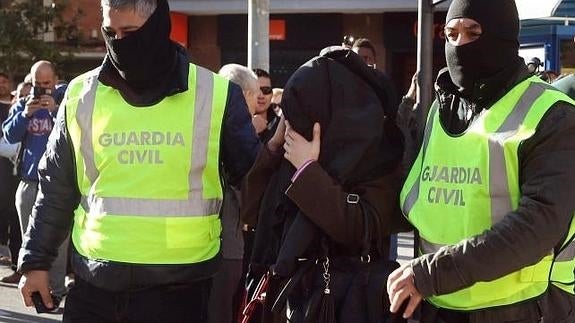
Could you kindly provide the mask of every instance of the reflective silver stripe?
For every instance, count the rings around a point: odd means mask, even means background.
[[[197,217],[209,215],[218,214],[221,206],[221,201],[216,199],[205,200],[194,198],[186,200],[171,200],[124,198],[101,198],[97,197],[90,200],[87,196],[82,196],[81,204],[86,212],[91,212],[95,214],[112,214],[116,216],[140,216],[163,217]]]
[[[206,164],[208,149],[208,143],[210,131],[213,95],[213,85],[214,81],[212,72],[200,67],[196,67],[196,74],[195,109],[192,143],[191,168],[188,176],[189,180],[189,194],[190,198],[195,195],[201,197],[203,185],[202,182],[202,171]]]
[[[519,127],[524,121],[534,101],[542,95],[546,88],[539,83],[531,83],[525,92],[520,98],[515,106],[512,111],[497,131],[499,133],[503,133],[512,132],[513,135],[517,131]],[[510,137],[511,135],[507,136]]]
[[[493,141],[493,138],[489,138],[488,148],[489,150],[489,189],[491,204],[491,223],[494,224],[502,220],[504,216],[512,210],[512,203],[511,198],[509,195],[508,178],[502,142]]]
[[[84,161],[85,171],[88,178],[91,183],[94,183],[99,175],[99,173],[95,165],[92,131],[92,119],[94,108],[96,92],[98,82],[97,78],[99,73],[94,73],[85,80],[86,84],[83,85],[83,90],[78,101],[78,105],[76,115],[76,120],[81,129],[80,138],[80,151]]]
[[[575,241],[571,241],[562,251],[560,251],[556,258],[557,261],[570,261],[575,259]]]
[[[421,167],[423,167],[423,160],[428,144],[430,140],[431,134],[433,128],[434,118],[439,106],[436,100],[430,110],[430,115],[426,124],[422,146],[422,150],[421,154],[422,158],[422,163]],[[412,208],[415,204],[419,196],[419,189],[421,177],[421,173],[420,173],[414,183],[407,195],[402,208],[404,214],[408,215]]]
[[[419,247],[420,251],[424,254],[428,254],[437,252],[440,249],[447,245],[432,243],[428,241],[421,237],[420,236]]]
[[[515,134],[524,121],[534,101],[544,93],[545,88],[536,83],[531,83],[502,124],[493,136],[489,138],[489,169],[492,224],[497,223],[501,221],[507,213],[512,212],[512,201],[509,195],[508,179],[503,142]]]
[[[196,75],[195,106],[191,162],[191,168],[188,175],[189,185],[188,200],[132,198],[121,198],[82,196],[81,205],[87,213],[101,214],[106,213],[121,216],[143,216],[186,217],[205,216],[219,213],[222,203],[222,199],[202,199],[202,171],[206,165],[211,122],[213,93],[213,74],[208,70],[197,66]],[[92,186],[99,174],[95,164],[94,155],[94,148],[92,144],[92,116],[95,106],[95,97],[97,89],[97,74],[93,83],[81,97],[78,108],[77,117],[81,130],[81,153],[84,159],[87,175]]]

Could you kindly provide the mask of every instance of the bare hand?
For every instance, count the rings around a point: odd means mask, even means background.
[[[40,98],[40,103],[41,107],[50,111],[51,112],[53,112],[57,110],[58,106],[55,101],[53,97],[50,95],[42,95]]]
[[[279,150],[285,142],[286,123],[284,115],[282,114],[279,121],[278,120],[278,125],[274,134],[270,139],[267,144],[269,150],[273,152],[275,152]]]
[[[409,89],[405,96],[415,101],[417,98],[417,94],[418,88],[417,81],[419,73],[420,72],[416,72],[412,77],[411,84]]]
[[[311,142],[308,141],[289,126],[289,122],[286,121],[286,128],[284,149],[285,151],[284,157],[298,170],[302,165],[311,160],[318,160],[320,151],[320,124],[315,122],[313,129],[313,138]]]
[[[252,123],[255,129],[257,134],[259,134],[265,130],[268,124],[267,120],[266,120],[262,117],[256,114],[257,115],[254,115],[252,119]]]
[[[39,98],[33,98],[31,95],[27,100],[23,111],[23,115],[27,118],[31,118],[35,112],[43,108],[42,107],[42,106]]]
[[[390,312],[396,313],[407,298],[409,302],[403,314],[403,318],[410,318],[417,307],[422,300],[422,296],[417,289],[414,282],[414,274],[410,264],[406,264],[395,270],[388,278],[387,285],[387,290],[390,302]]]
[[[40,293],[42,300],[44,304],[47,308],[54,308],[50,292],[49,283],[49,276],[48,271],[40,270],[35,270],[24,273],[19,283],[19,289],[23,299],[25,306],[29,307],[34,306],[31,296],[34,292],[38,291]]]

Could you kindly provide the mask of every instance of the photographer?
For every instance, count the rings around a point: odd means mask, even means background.
[[[16,194],[16,207],[18,212],[22,234],[26,231],[31,213],[38,191],[38,166],[40,159],[45,152],[48,138],[52,130],[58,107],[65,91],[65,86],[56,89],[56,73],[54,65],[47,61],[38,61],[31,67],[31,71],[33,87],[30,95],[18,101],[11,107],[8,118],[2,124],[3,135],[9,143],[22,143],[22,149],[18,167],[21,179]],[[65,292],[64,279],[66,272],[67,241],[60,248],[58,256],[50,272],[51,285],[55,295],[62,296]],[[13,279],[14,284],[19,281],[20,275],[15,273]]]

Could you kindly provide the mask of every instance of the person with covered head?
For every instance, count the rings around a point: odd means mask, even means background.
[[[574,272],[575,264],[575,223],[573,219],[575,207],[575,171],[569,161],[575,159],[575,108],[571,99],[535,76],[531,76],[523,60],[518,55],[519,18],[514,0],[454,0],[448,10],[445,27],[447,68],[440,72],[436,80],[437,97],[430,110],[419,154],[410,171],[401,193],[400,201],[403,212],[420,233],[419,248],[421,256],[400,267],[389,278],[387,286],[392,310],[409,318],[422,299],[421,323],[502,322],[575,322]]]
[[[19,269],[24,275],[19,289],[27,306],[32,306],[32,293],[39,292],[44,305],[50,309],[54,304],[50,296],[47,274],[59,243],[71,232],[72,250],[71,261],[77,282],[67,295],[63,322],[204,322],[207,317],[207,303],[212,277],[218,268],[220,256],[220,212],[223,196],[222,182],[237,185],[252,163],[261,146],[251,123],[251,118],[240,87],[206,69],[189,63],[186,50],[170,39],[170,12],[167,0],[101,0],[102,29],[107,51],[103,64],[71,81],[57,116],[55,126],[39,168],[40,190],[20,254]]]
[[[393,108],[384,106],[386,92],[380,87],[375,73],[351,49],[329,48],[302,66],[291,77],[283,90],[282,109],[286,122],[281,121],[277,131],[260,153],[242,188],[242,215],[246,215],[245,222],[256,226],[256,238],[251,260],[251,271],[269,271],[258,286],[265,285],[266,276],[270,281],[264,309],[287,316],[290,322],[321,322],[330,318],[338,322],[381,322],[386,316],[382,301],[386,276],[393,268],[393,263],[388,261],[390,232],[399,228],[400,215],[397,200],[401,181],[399,169],[402,153],[401,138],[395,136]],[[248,303],[246,312],[252,311],[253,303]]]

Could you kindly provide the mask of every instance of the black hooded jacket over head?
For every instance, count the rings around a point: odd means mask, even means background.
[[[379,85],[376,74],[352,51],[339,49],[326,52],[304,64],[294,73],[284,88],[282,104],[284,114],[291,127],[310,141],[312,137],[313,124],[318,121],[321,126],[321,150],[318,162],[326,172],[346,189],[353,189],[354,185],[382,176],[395,170],[400,161],[403,149],[396,135],[393,108],[385,110],[382,105],[385,100],[385,92]],[[316,227],[284,194],[295,171],[294,167],[285,159],[275,175],[274,185],[269,185],[262,202],[255,246],[252,261],[261,264],[276,264],[276,273],[287,275],[293,268],[296,257],[317,253],[317,243],[320,233]]]

